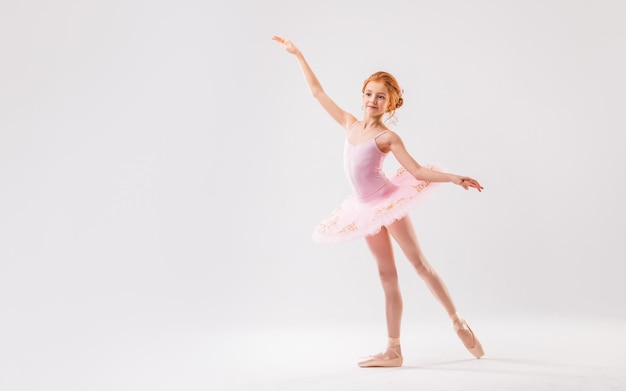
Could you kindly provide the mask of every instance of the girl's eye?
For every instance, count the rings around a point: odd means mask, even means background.
[[[377,97],[380,99],[384,99],[384,96],[380,95],[382,96]]]

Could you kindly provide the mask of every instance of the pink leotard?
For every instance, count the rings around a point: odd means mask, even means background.
[[[354,193],[357,198],[360,202],[369,203],[388,194],[397,188],[387,177],[382,170],[383,163],[387,154],[381,152],[375,140],[380,136],[388,131],[384,131],[367,141],[354,145],[349,142],[347,136],[344,149],[344,169]]]

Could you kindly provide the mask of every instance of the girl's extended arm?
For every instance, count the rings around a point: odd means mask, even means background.
[[[272,39],[277,42],[289,53],[295,55],[297,59],[306,81],[313,96],[329,114],[331,117],[343,127],[347,129],[350,125],[356,121],[356,118],[349,113],[342,109],[326,94],[317,78],[299,49],[289,40],[279,36],[274,36]]]
[[[400,137],[394,132],[391,131],[384,134],[377,140],[381,149],[386,152],[391,151],[399,163],[417,179],[432,182],[451,182],[462,187],[467,190],[471,187],[476,189],[480,192],[483,188],[475,179],[468,177],[429,169],[420,165],[407,151]]]

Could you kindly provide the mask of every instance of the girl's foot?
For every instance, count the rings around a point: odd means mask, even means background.
[[[403,361],[399,338],[389,338],[388,346],[386,350],[377,354],[362,358],[358,363],[358,367],[400,367]]]
[[[451,318],[453,325],[455,331],[468,351],[475,357],[478,359],[485,355],[481,344],[465,320],[461,318],[455,313]]]

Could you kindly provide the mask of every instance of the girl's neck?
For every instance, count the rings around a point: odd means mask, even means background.
[[[362,121],[364,130],[370,129],[381,128],[386,129],[386,127],[383,121],[382,120],[382,116],[371,116],[365,115]]]

